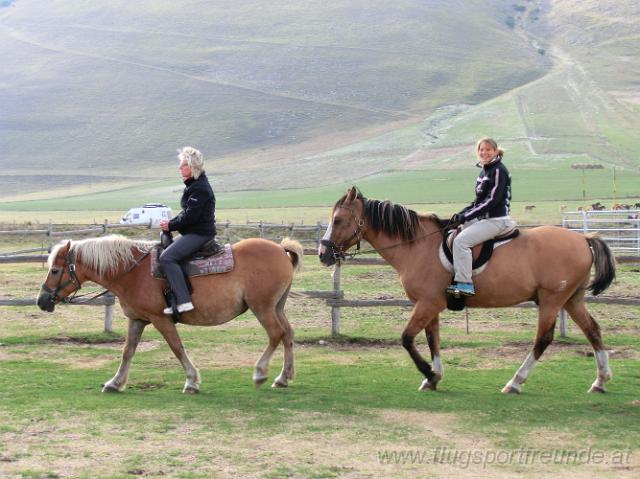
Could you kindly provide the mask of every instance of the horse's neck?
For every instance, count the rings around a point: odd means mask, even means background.
[[[120,264],[114,272],[103,275],[85,265],[78,262],[79,272],[83,281],[80,282],[90,281],[95,283],[104,288],[109,290],[119,297],[123,294],[125,294],[128,288],[128,282],[123,282],[121,279],[127,270],[129,268],[124,265]]]
[[[381,233],[365,234],[365,238],[372,246],[392,267],[398,271],[403,271],[415,267],[423,267],[431,259],[437,258],[437,254],[433,254],[432,250],[437,252],[437,247],[440,243],[442,238],[438,230],[437,226],[422,222],[422,228],[418,232],[414,240],[403,240],[399,238],[390,237]],[[420,258],[416,257],[417,250]]]

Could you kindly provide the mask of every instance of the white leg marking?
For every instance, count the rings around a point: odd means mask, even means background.
[[[438,375],[440,380],[441,379],[443,378],[444,372],[443,366],[439,355],[434,355],[433,360],[433,369],[434,373]]]
[[[526,381],[531,371],[535,366],[537,362],[532,351],[527,356],[522,364],[513,377],[505,386],[502,390],[503,393],[509,393],[514,392],[518,393],[522,391],[522,386]]]
[[[431,382],[429,379],[424,379],[419,387],[418,391],[436,390],[437,383],[442,379],[444,372],[443,368],[442,363],[438,355],[434,355],[433,360],[433,371],[435,376]]]
[[[588,392],[604,392],[606,391],[604,383],[611,379],[612,375],[608,362],[608,353],[606,350],[594,351],[594,356],[596,360],[597,370],[597,377]]]
[[[183,368],[185,369],[186,375],[186,379],[185,384],[183,389],[183,393],[191,394],[199,392],[199,386],[201,382],[201,378],[198,370],[193,364],[188,356],[185,350],[182,362]]]

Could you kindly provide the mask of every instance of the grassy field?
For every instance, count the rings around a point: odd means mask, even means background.
[[[596,372],[586,339],[572,324],[567,338],[555,340],[530,378],[521,396],[503,396],[499,391],[529,351],[535,330],[535,311],[522,309],[472,310],[469,316],[470,334],[466,334],[464,313],[445,313],[442,317],[443,358],[446,375],[437,393],[418,393],[420,375],[400,345],[399,337],[409,315],[406,308],[344,309],[340,337],[330,337],[329,310],[319,302],[292,297],[288,304],[288,315],[296,333],[296,379],[288,390],[254,389],[251,380],[252,367],[266,344],[266,335],[250,313],[218,328],[179,327],[184,343],[203,377],[201,395],[181,396],[184,373],[159,334],[147,329],[132,367],[128,390],[116,395],[101,394],[100,385],[115,373],[126,323],[120,311],[116,312],[113,334],[101,333],[103,308],[61,306],[49,315],[33,307],[0,307],[0,476],[13,478],[240,477],[272,478],[453,477],[636,477],[640,468],[639,330],[636,307],[591,306],[610,351],[614,377],[605,396],[585,394]],[[344,267],[343,287],[348,297],[400,296],[401,289],[393,271],[384,267]],[[0,265],[3,295],[34,296],[45,273],[40,265]],[[313,257],[305,257],[304,268],[295,281],[294,290],[331,288],[331,269],[322,268]],[[640,285],[637,267],[621,267],[611,295],[632,295]],[[278,352],[272,365],[272,378],[282,363]],[[426,340],[418,338],[421,350],[426,352]]]

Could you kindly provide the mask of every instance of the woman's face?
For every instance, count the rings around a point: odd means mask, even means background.
[[[493,147],[489,142],[484,142],[479,145],[477,152],[477,155],[482,165],[486,165],[490,163],[492,159],[496,157],[497,153],[497,149]]]
[[[185,181],[192,177],[192,171],[186,159],[181,159],[183,160],[180,160],[179,168],[180,174],[183,180]]]

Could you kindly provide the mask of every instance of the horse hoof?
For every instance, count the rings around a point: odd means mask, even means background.
[[[195,387],[191,387],[191,386],[189,387],[185,387],[183,391],[183,394],[187,394],[191,395],[200,393],[199,392],[199,389]]]
[[[259,388],[265,383],[268,378],[267,376],[259,378],[254,378],[253,382],[256,389]]]
[[[273,388],[284,388],[288,387],[288,384],[280,381],[274,381],[274,383],[270,386]]]
[[[104,384],[102,390],[103,393],[119,393],[120,391],[117,387],[110,385]]]
[[[502,390],[501,392],[504,394],[520,394],[521,392],[520,390],[513,386],[505,386]]]
[[[590,389],[589,388],[588,393],[601,393],[603,394],[607,392],[605,388],[593,385],[592,385]]]
[[[437,389],[437,381],[433,381],[431,382],[427,379],[425,379],[421,384],[419,388],[419,391],[429,391],[427,390],[436,391]]]

